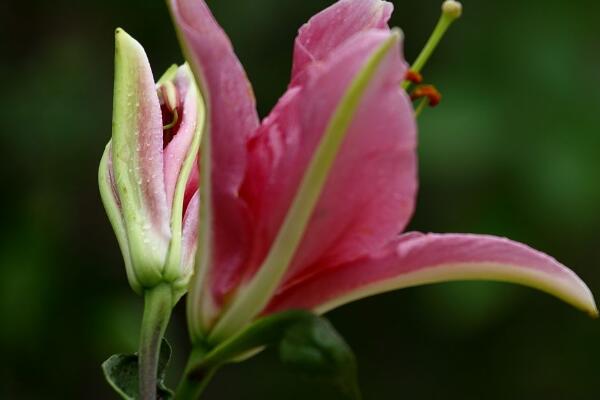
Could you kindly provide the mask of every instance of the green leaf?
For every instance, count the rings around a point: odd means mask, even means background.
[[[115,354],[106,360],[101,366],[107,381],[122,398],[128,400],[139,400],[138,354]],[[157,399],[162,400],[169,400],[173,399],[173,392],[164,385],[165,372],[171,357],[171,347],[167,341],[163,339],[161,346],[158,366],[157,379]]]
[[[331,383],[339,389],[341,395],[348,399],[361,399],[357,376],[357,365],[353,352],[344,340],[326,319],[313,316],[313,318],[302,320],[290,327],[286,332],[279,345],[279,352],[280,358],[284,364],[293,370],[304,374],[312,378],[316,378]]]
[[[355,357],[351,349],[328,321],[307,311],[293,310],[278,313],[260,319],[254,322],[237,335],[219,344],[211,350],[194,366],[190,368],[189,375],[201,377],[214,370],[222,365],[256,353],[266,346],[274,346],[278,348],[281,361],[289,368],[310,377],[333,384],[346,399],[361,399],[357,378],[357,369]]]

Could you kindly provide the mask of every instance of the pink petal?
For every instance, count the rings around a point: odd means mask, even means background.
[[[246,140],[253,134],[259,123],[252,89],[241,64],[235,55],[231,44],[225,33],[215,20],[204,0],[170,0],[175,21],[181,34],[190,64],[198,81],[209,111],[209,121],[212,143],[212,152],[213,184],[230,194],[235,194],[241,182],[245,168],[245,150]]]
[[[360,32],[372,29],[389,29],[387,23],[393,11],[393,4],[385,1],[375,0],[341,0],[311,18],[300,30],[295,42],[292,72],[292,85],[304,83],[306,67],[311,63],[325,60],[330,54],[334,50],[354,35]]]
[[[187,207],[183,220],[182,247],[182,267],[185,275],[192,272],[194,263],[194,256],[196,251],[198,239],[199,219],[199,211],[200,199],[199,192],[197,191],[191,198]]]
[[[466,234],[420,234],[410,233],[395,241],[379,252],[336,268],[324,271],[299,284],[281,291],[272,301],[267,310],[268,313],[291,308],[305,308],[323,312],[355,300],[387,291],[418,285],[460,280],[492,280],[521,284],[547,292],[593,315],[597,315],[596,305],[589,289],[577,275],[551,257],[522,244],[500,237]]]
[[[195,195],[199,188],[200,178],[200,172],[198,167],[199,165],[199,156],[194,162],[194,168],[191,170],[185,190],[183,203],[184,205],[183,210],[184,214],[193,196]]]
[[[171,141],[164,150],[164,178],[168,204],[171,210],[175,189],[182,165],[187,155],[197,127],[197,113],[198,109],[197,98],[195,95],[188,95],[192,77],[188,75],[186,67],[180,67],[173,82],[175,86],[182,105],[183,113],[180,126],[175,135]],[[197,165],[196,163],[191,174],[197,176]],[[189,188],[189,183],[186,192],[191,189],[194,193],[199,187]]]
[[[208,130],[210,134],[211,150],[212,210],[211,210],[213,225],[212,230],[215,256],[211,264],[215,271],[228,271],[237,270],[247,257],[249,242],[246,211],[245,206],[238,196],[239,187],[243,178],[246,166],[246,142],[255,131],[259,124],[253,93],[242,66],[236,57],[229,39],[215,20],[205,2],[201,0],[169,0],[176,24],[180,32],[187,56],[207,104],[208,116]]]
[[[332,169],[287,276],[287,283],[291,283],[302,276],[314,273],[324,264],[333,266],[370,253],[387,242],[388,238],[403,230],[412,213],[416,192],[416,128],[411,103],[400,87],[406,67],[398,47],[390,52],[362,100]],[[386,32],[370,31],[359,34],[336,50],[320,65],[312,64],[307,71],[306,86],[293,88],[284,96],[271,114],[263,123],[257,135],[250,144],[248,170],[242,193],[252,209],[255,229],[253,236],[256,242],[249,274],[253,273],[265,257],[286,215],[301,180],[331,117],[357,71],[377,46],[390,35]]]

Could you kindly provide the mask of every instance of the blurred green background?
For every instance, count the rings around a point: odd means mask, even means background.
[[[111,132],[113,29],[123,27],[145,46],[157,75],[171,63],[183,61],[165,6],[161,0],[35,0],[0,3],[0,54],[3,194],[0,201],[0,316],[0,399],[114,399],[98,367],[110,353],[135,351],[142,301],[129,290],[117,244],[99,199],[96,177],[98,161]],[[465,1],[464,17],[449,34],[425,71],[427,81],[435,83],[446,97],[439,109],[427,110],[420,119],[420,197],[411,229],[441,232],[477,232],[508,236],[550,253],[575,270],[600,296],[600,61],[600,3],[594,0]],[[361,301],[330,313],[329,317],[356,352],[360,365],[360,377],[365,399],[591,399],[600,396],[600,324],[545,294],[504,284],[456,283],[409,289]],[[332,0],[214,0],[208,2],[230,36],[254,85],[262,116],[266,114],[286,87],[290,70],[292,42],[298,27]],[[245,363],[224,368],[208,389],[206,399],[336,399],[328,387],[282,370],[271,350]],[[441,0],[395,0],[394,24],[405,30],[407,59],[413,60],[436,22]],[[170,380],[177,378],[187,344],[184,311],[180,304],[167,334],[177,349]]]

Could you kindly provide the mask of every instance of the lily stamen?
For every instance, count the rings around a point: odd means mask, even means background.
[[[171,114],[172,118],[170,123],[163,125],[163,130],[167,131],[171,129],[176,126],[179,120],[179,114],[177,108],[179,103],[177,90],[175,86],[172,81],[168,81],[161,84],[157,90],[160,101],[161,108],[164,107],[165,111]]]
[[[179,119],[179,116],[176,108],[172,110],[172,114],[173,118],[171,122],[168,124],[163,126],[163,130],[169,130],[173,128],[177,123]]]
[[[405,80],[415,84],[419,84],[423,82],[423,78],[422,74],[416,71],[412,70],[408,70],[405,77]]]
[[[434,107],[438,105],[441,101],[442,97],[441,93],[432,85],[421,85],[414,89],[411,94],[411,100],[415,100],[423,98],[427,100],[430,107]]]
[[[414,63],[413,64],[410,69],[413,73],[419,73],[425,65],[435,50],[437,46],[448,29],[452,24],[456,20],[462,15],[462,5],[460,2],[453,0],[446,0],[442,6],[442,13],[438,22],[426,44]],[[407,78],[407,80],[403,82],[402,87],[407,90],[413,82]]]
[[[428,105],[431,107],[435,107],[441,102],[442,96],[440,92],[432,85],[420,85],[411,92],[410,98],[414,101],[418,99],[422,99],[418,105],[415,110],[415,116],[419,117],[425,107]]]

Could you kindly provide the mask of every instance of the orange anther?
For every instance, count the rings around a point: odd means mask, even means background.
[[[422,98],[427,98],[429,106],[434,107],[441,102],[442,96],[440,92],[432,85],[421,85],[414,89],[411,94],[411,100],[415,101],[414,100]]]
[[[423,76],[418,72],[412,70],[408,70],[405,77],[405,80],[415,84],[420,84],[423,80]]]

